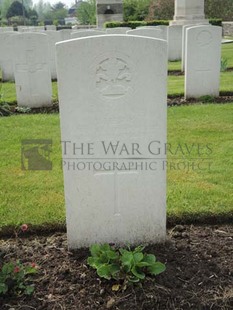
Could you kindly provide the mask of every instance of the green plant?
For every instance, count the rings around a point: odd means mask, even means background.
[[[27,107],[16,107],[15,110],[16,112],[25,114],[30,112],[31,110],[31,108]]]
[[[2,85],[2,83],[0,83],[0,116],[9,116],[11,114],[10,110],[10,106],[3,100]]]
[[[165,20],[153,20],[151,21],[136,21],[118,22],[107,22],[103,25],[107,28],[124,27],[129,27],[133,29],[137,28],[135,27],[148,26],[154,26],[165,25],[169,25],[169,21]]]
[[[227,71],[228,65],[228,59],[226,58],[221,58],[221,72],[223,72]]]
[[[30,275],[35,274],[37,271],[36,265],[33,263],[30,265],[24,265],[19,261],[18,260],[15,264],[11,262],[3,264],[2,268],[0,268],[0,294],[5,294],[9,293],[18,294],[22,294],[31,295],[34,291],[34,286],[31,282]]]
[[[213,103],[215,100],[216,99],[212,96],[208,95],[204,95],[204,96],[199,97],[199,101],[201,101],[203,103]]]
[[[155,255],[143,253],[144,247],[140,246],[136,247],[134,250],[121,248],[119,249],[115,249],[108,244],[98,245],[100,244],[95,244],[90,247],[91,256],[89,256],[87,261],[89,265],[93,268],[97,270],[97,274],[102,277],[108,280],[112,279],[119,280],[124,280],[124,284],[139,282],[145,279],[146,275],[156,275],[162,273],[166,269],[165,265],[161,263],[156,261]]]

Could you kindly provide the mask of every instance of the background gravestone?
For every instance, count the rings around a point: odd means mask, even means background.
[[[55,54],[56,56],[55,48],[55,44],[60,41],[62,41],[62,37],[60,32],[58,31],[47,30],[45,33],[48,37],[49,56],[49,58],[51,77],[53,79],[57,79],[56,63]]]
[[[0,65],[2,72],[2,80],[5,81],[14,81],[14,77],[13,58],[13,48],[11,36],[13,35],[17,35],[17,32],[13,32],[8,31],[10,32],[4,32],[0,33]]]
[[[164,31],[164,29],[162,29],[155,27],[157,29],[151,28],[146,28],[142,27],[137,29],[126,31],[127,35],[133,35],[144,36],[158,39],[167,40],[167,31]]]
[[[166,233],[166,173],[158,159],[158,169],[140,169],[142,161],[148,165],[155,160],[155,156],[148,152],[148,145],[153,141],[158,146],[155,141],[160,141],[162,146],[166,142],[167,54],[167,45],[166,41],[135,36],[117,35],[106,35],[57,43],[57,62],[62,141],[70,141],[78,146],[93,143],[93,155],[80,154],[80,149],[74,154],[65,148],[63,143],[63,159],[68,241],[70,249],[86,246],[96,242],[130,243],[153,242],[164,241]],[[143,155],[135,154],[112,154],[104,152],[103,143],[117,143],[130,145],[136,142],[140,147]],[[129,169],[114,169],[114,163],[121,165],[123,161],[127,165],[132,161],[134,166]],[[88,161],[109,165],[106,169],[96,166],[88,168]],[[81,165],[87,165],[85,169],[77,169]],[[139,157],[148,158],[140,161]],[[139,160],[138,167],[134,164]]]
[[[3,32],[8,32],[11,31],[9,32],[14,31],[14,28],[12,27],[0,27],[0,33]]]
[[[182,56],[182,26],[176,25],[172,26],[169,26],[168,29],[168,60],[170,61],[174,61],[181,60]]]
[[[71,37],[72,39],[77,38],[86,37],[90,36],[103,35],[107,33],[105,31],[95,30],[82,30],[84,31],[79,31],[71,33]]]
[[[64,29],[57,31],[60,33],[62,40],[62,41],[71,39],[71,31],[73,30],[69,29]]]
[[[185,71],[185,61],[186,45],[186,33],[188,32],[186,32],[188,28],[191,28],[201,26],[201,24],[196,24],[198,25],[184,25],[182,28],[182,51],[181,66],[181,70],[184,71]]]
[[[20,33],[22,34],[12,35],[13,45],[13,51],[14,69],[16,88],[17,100],[18,106],[35,107],[39,107],[50,106],[52,103],[52,96],[51,75],[49,65],[48,40],[47,35],[38,33]]]
[[[196,98],[207,95],[212,96],[219,96],[220,71],[221,61],[221,44],[222,28],[215,26],[198,26],[191,28],[186,29],[186,43],[185,66],[185,98]]]
[[[126,34],[126,30],[127,31],[132,29],[129,27],[116,27],[114,28],[107,28],[106,30],[107,34]]]

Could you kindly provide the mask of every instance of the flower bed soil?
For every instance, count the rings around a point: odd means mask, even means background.
[[[151,245],[146,248],[145,252],[155,254],[158,260],[165,263],[167,267],[166,271],[156,277],[148,277],[141,286],[130,286],[124,291],[112,292],[112,286],[115,282],[98,278],[94,270],[88,268],[86,260],[89,254],[87,249],[82,249],[71,252],[67,250],[66,234],[61,232],[47,235],[33,235],[26,237],[22,237],[22,232],[18,238],[4,238],[0,240],[0,263],[19,259],[24,263],[36,262],[39,266],[38,273],[35,277],[36,290],[33,296],[10,296],[0,297],[0,310],[27,310],[31,309],[42,310],[106,309],[125,309],[130,310],[143,309],[147,310],[154,309],[164,310],[169,309],[197,310],[218,309],[233,309],[233,225],[198,226],[178,225],[168,230],[168,241],[162,245]]]

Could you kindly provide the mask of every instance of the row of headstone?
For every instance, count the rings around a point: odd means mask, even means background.
[[[3,80],[15,80],[17,91],[17,99],[19,106],[45,106],[51,103],[51,77],[56,80],[57,76],[55,57],[55,44],[67,39],[84,37],[96,35],[105,35],[107,33],[95,30],[79,31],[72,33],[71,35],[69,31],[63,30],[61,31],[47,31],[46,34],[36,33],[21,33],[9,32],[0,34],[0,65],[2,69],[2,76]],[[186,32],[185,36],[185,93],[186,97],[199,97],[203,95],[218,95],[219,89],[220,60],[221,46],[221,27],[207,26],[196,26],[192,27],[185,27]],[[132,35],[155,38],[164,40],[164,28],[156,29],[149,27],[126,31],[127,37]],[[192,39],[192,31],[187,31],[194,28],[201,33],[195,35],[199,38]],[[42,87],[42,93],[49,89],[46,96],[40,95],[38,89],[40,88],[39,83]],[[16,48],[18,40],[25,42],[24,47]],[[43,78],[43,83],[35,81],[46,72],[46,77]],[[214,55],[210,59],[209,52]],[[48,88],[46,88],[44,82],[48,83]],[[44,57],[42,62],[41,53]],[[190,38],[186,37],[190,33]],[[213,54],[211,48],[215,51]],[[196,49],[196,53],[192,52]],[[18,82],[22,79],[22,83]],[[28,96],[28,100],[24,99]],[[24,82],[28,79],[29,82]],[[197,78],[198,74],[201,76]]]
[[[56,30],[56,26],[54,25],[48,25],[46,26],[17,26],[16,30],[19,32],[38,32],[48,30]],[[3,32],[14,31],[15,28],[13,27],[0,27],[0,32]]]
[[[104,33],[102,34],[124,34],[129,31],[131,31],[127,34],[140,34],[142,28],[142,35],[147,32],[148,37],[160,38],[163,39],[168,40],[168,48],[169,52],[168,55],[168,59],[172,61],[181,59],[181,42],[182,30],[181,26],[145,26],[143,27],[139,27],[134,30],[128,27],[124,27],[101,29],[95,29],[92,31],[99,31]],[[56,26],[52,25],[45,26],[18,26],[18,32],[42,32],[46,31],[46,32],[51,30],[56,31]],[[72,38],[81,37],[81,31],[83,37],[92,34],[87,30],[83,29],[79,30],[73,29],[66,29],[62,31],[67,34],[64,39],[68,39]],[[0,27],[0,33],[5,32],[14,31],[13,27]],[[77,35],[77,32],[80,32],[80,35]],[[93,35],[96,32],[92,32]]]
[[[95,35],[117,34],[140,35],[159,39],[168,40],[168,60],[173,61],[177,60],[181,60],[182,46],[182,26],[145,26],[143,27],[138,27],[133,30],[128,27],[124,27],[108,28],[105,30],[101,29],[101,30],[92,29],[88,30],[83,30],[75,31],[71,33],[71,38],[75,38],[84,37]]]
[[[51,70],[55,70],[52,72],[56,77],[55,56],[55,42],[51,43],[48,39],[50,35],[39,33],[26,33],[6,32],[4,33],[0,33],[0,66],[2,70],[2,80],[7,81],[11,80],[15,82],[18,106],[39,107],[48,106],[52,104]],[[49,41],[50,43],[51,47],[49,48]],[[51,51],[53,47],[53,53]]]
[[[13,44],[12,36],[21,35],[27,34],[29,32],[17,32],[9,31],[0,33],[0,65],[2,72],[2,81],[14,81],[14,77],[13,62],[14,62],[12,50],[13,50],[12,44]],[[70,31],[63,30],[59,31],[48,30],[45,32],[30,32],[31,37],[32,36],[37,33],[44,33],[47,37],[47,43],[48,47],[45,48],[49,50],[49,57],[47,61],[49,62],[50,66],[51,75],[51,79],[57,79],[55,60],[55,44],[60,41],[67,40],[71,38]],[[36,58],[36,53],[35,56]]]

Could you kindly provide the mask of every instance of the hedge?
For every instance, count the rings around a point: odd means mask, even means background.
[[[169,20],[154,20],[150,21],[137,21],[119,22],[106,22],[104,26],[107,28],[124,27],[129,27],[133,29],[134,29],[141,26],[155,26],[164,25],[168,26],[169,24]],[[216,26],[222,26],[222,20],[220,19],[209,19],[210,24]]]

